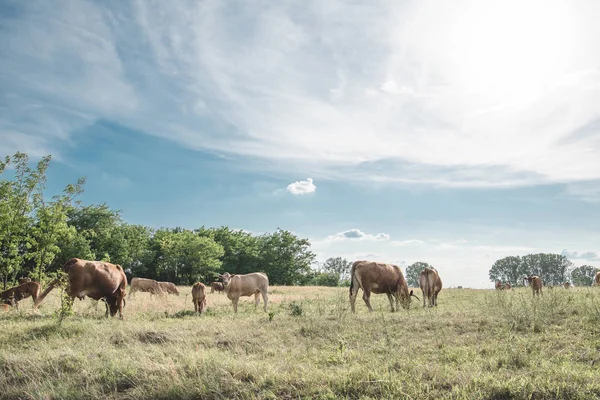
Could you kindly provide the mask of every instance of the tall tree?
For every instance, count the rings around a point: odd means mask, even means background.
[[[406,268],[406,279],[409,287],[419,287],[420,283],[420,273],[426,268],[433,268],[429,263],[419,261],[414,263],[410,265]]]
[[[577,286],[591,286],[595,275],[597,270],[595,267],[588,265],[583,265],[576,268],[571,271],[571,279],[573,284]]]
[[[523,264],[520,256],[509,256],[498,260],[493,264],[489,272],[489,277],[492,282],[500,281],[509,283],[513,286],[523,286],[523,274],[524,276]]]
[[[33,199],[35,211],[36,223],[32,226],[31,231],[32,244],[30,253],[30,257],[34,260],[34,274],[41,283],[45,275],[46,267],[52,264],[56,256],[61,250],[58,242],[63,242],[70,237],[69,227],[67,221],[67,212],[72,208],[75,197],[83,192],[83,186],[85,182],[85,178],[80,178],[76,184],[69,184],[64,190],[62,195],[53,197],[52,201],[46,202],[44,198],[46,179],[45,175],[41,175],[38,187],[38,191],[34,194]]]
[[[305,275],[311,273],[311,266],[314,262],[315,258],[315,254],[310,249],[310,242],[306,239],[302,239],[285,230],[278,229],[276,232],[259,236],[259,242],[260,250],[259,254],[262,265],[262,270],[267,273],[271,284],[292,285],[300,283]]]
[[[529,275],[537,275],[541,277],[545,285],[560,285],[567,280],[569,272],[573,264],[566,256],[558,254],[539,253],[537,254],[530,254],[522,257],[521,260],[523,273]]]
[[[322,270],[326,273],[331,274],[337,276],[338,282],[346,280],[349,278],[349,275],[352,264],[352,262],[345,259],[341,257],[330,257],[324,262],[322,266]]]
[[[29,159],[26,153],[16,152],[12,158],[8,155],[0,166],[0,173],[5,173],[7,165],[14,164],[14,175],[12,180],[1,180],[0,185],[0,274],[2,278],[4,288],[6,288],[9,279],[13,280],[19,272],[27,259],[32,255],[27,251],[31,246],[31,241],[29,229],[33,222],[32,215],[34,207],[32,196],[40,184],[50,161],[50,156],[43,157],[38,163],[35,169],[28,166]]]

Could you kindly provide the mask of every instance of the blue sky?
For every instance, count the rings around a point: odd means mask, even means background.
[[[55,191],[82,175],[88,179],[82,200],[121,209],[125,221],[153,226],[228,226],[260,233],[283,228],[310,239],[320,260],[333,256],[407,264],[423,260],[437,267],[447,286],[491,287],[486,274],[496,258],[538,252],[564,252],[577,264],[600,265],[600,155],[600,24],[600,3],[593,1],[389,1],[226,2],[212,1],[0,1],[0,153],[26,152],[33,158],[52,153],[54,161],[49,173],[49,187]]]

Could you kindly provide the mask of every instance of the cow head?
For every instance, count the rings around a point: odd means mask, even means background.
[[[223,283],[223,287],[224,287],[228,286],[232,277],[236,275],[234,274],[230,274],[227,272],[223,273],[225,274],[221,274],[217,275],[222,279]]]

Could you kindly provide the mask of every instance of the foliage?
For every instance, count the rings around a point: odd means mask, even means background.
[[[544,285],[559,285],[566,281],[570,270],[573,264],[564,255],[554,254],[541,253],[537,254],[530,254],[522,257],[516,256],[505,257],[496,261],[493,265],[489,272],[489,279],[494,282],[498,280],[509,283],[513,286],[523,286],[523,276],[528,275],[537,275],[541,277]]]
[[[338,276],[338,281],[337,286],[340,280],[341,281],[349,279],[350,270],[352,266],[352,262],[345,259],[341,257],[329,257],[323,264],[321,268],[323,272],[330,274]]]
[[[597,270],[595,267],[588,265],[583,265],[576,268],[571,271],[571,280],[574,285],[579,286],[591,286],[595,275]]]
[[[410,265],[406,268],[406,277],[407,283],[409,287],[419,287],[420,283],[420,273],[426,268],[433,268],[429,263],[419,261],[414,263]]]

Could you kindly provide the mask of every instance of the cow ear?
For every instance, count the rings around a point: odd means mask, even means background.
[[[220,274],[218,274],[219,279],[220,278],[222,278],[224,277]]]
[[[410,293],[410,295],[413,295],[413,290],[411,290]]]
[[[231,274],[230,277],[232,277],[236,276],[236,274]]]

